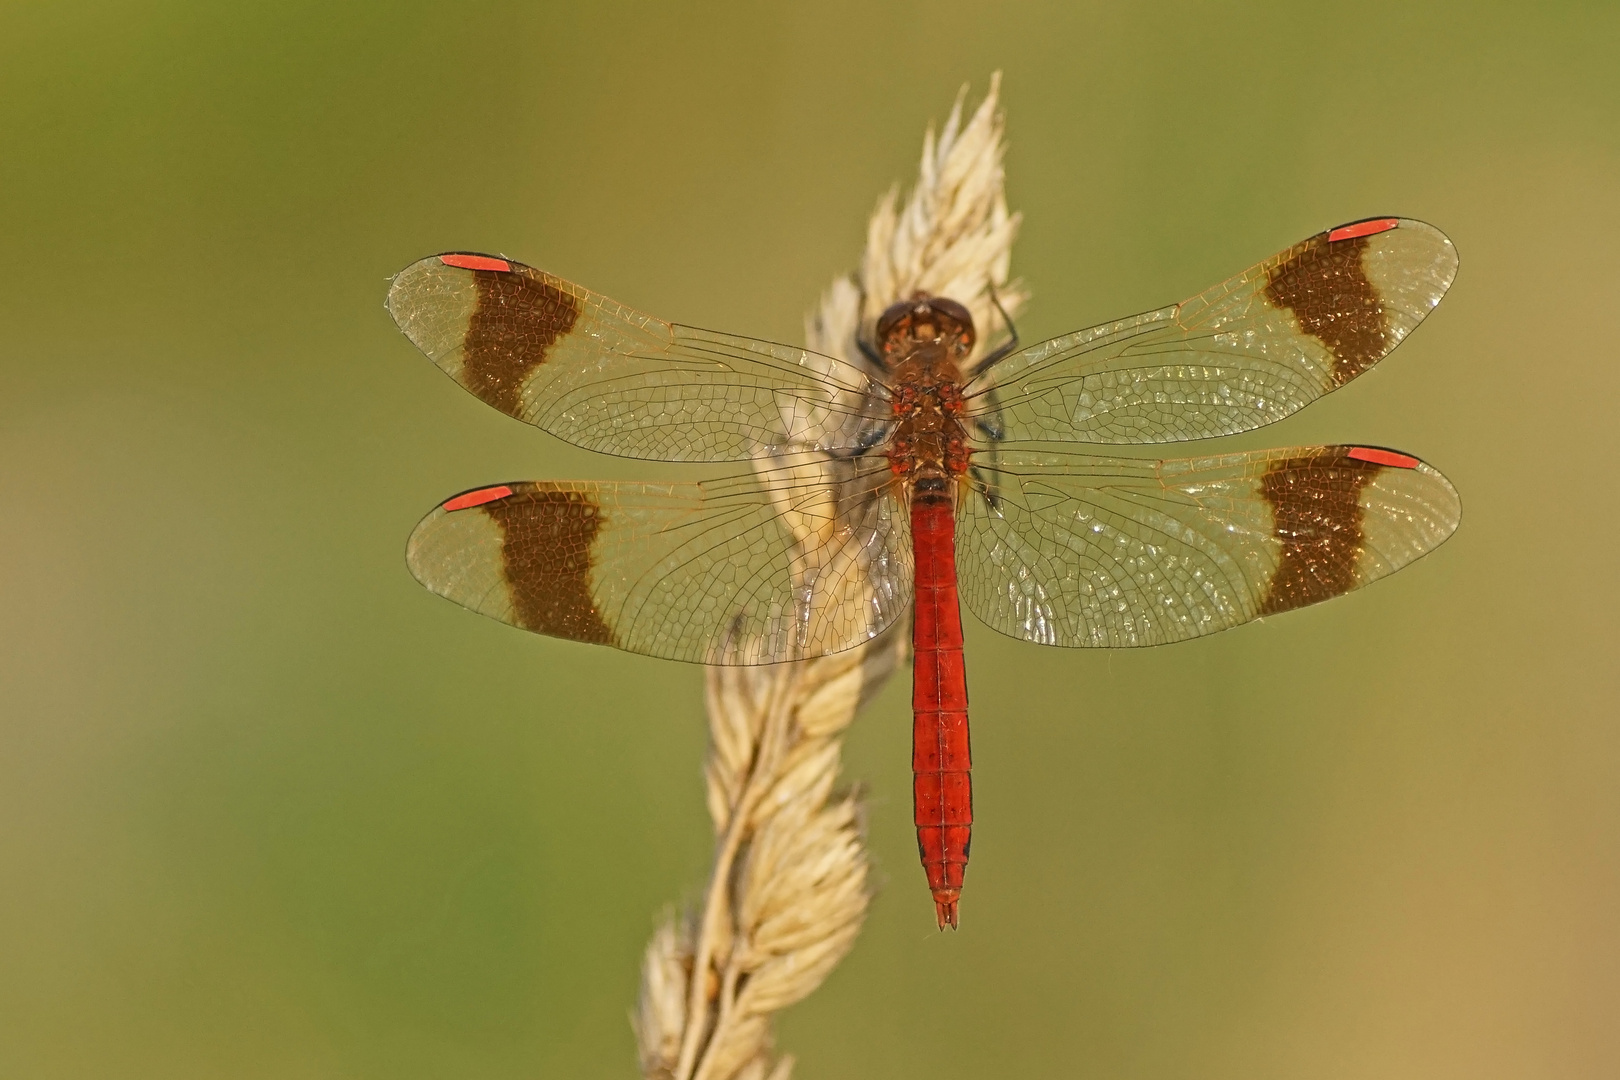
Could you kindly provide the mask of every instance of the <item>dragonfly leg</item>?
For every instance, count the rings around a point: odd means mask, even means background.
[[[992,303],[1001,315],[1009,334],[1009,339],[988,354],[975,366],[970,374],[970,378],[979,376],[1013,352],[1018,346],[1020,342],[1015,324],[1000,302],[993,285],[986,286]]]
[[[874,344],[863,335],[864,318],[867,296],[863,279],[857,275],[857,287],[859,291],[859,299],[857,309],[857,321],[854,335],[857,348],[867,361],[880,373],[885,372],[886,368],[882,358]]]
[[[887,441],[892,431],[893,425],[892,420],[873,418],[868,421],[870,426],[863,429],[858,436],[853,446],[847,447],[828,448],[822,451],[835,460],[853,460],[863,457],[875,448]]]
[[[987,478],[983,469],[976,464],[969,467],[969,473],[972,485],[978,492],[992,512],[999,513],[1001,502],[998,486],[992,481]]]
[[[999,443],[1005,440],[1005,429],[1000,417],[999,411],[995,411],[995,400],[992,394],[991,403],[993,410],[972,419],[979,434],[992,443]]]
[[[974,430],[991,445],[991,450],[974,452],[986,454],[993,460],[996,453],[995,446],[1005,440],[1006,431],[996,404],[995,390],[991,389],[987,394],[991,408],[982,415],[973,418]],[[1001,501],[996,483],[987,477],[985,469],[976,463],[969,466],[969,478],[992,511],[999,511]]]

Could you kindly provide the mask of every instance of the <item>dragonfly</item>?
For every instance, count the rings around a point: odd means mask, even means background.
[[[501,256],[454,251],[419,260],[393,278],[386,306],[404,334],[452,379],[493,408],[593,452],[666,462],[747,462],[728,475],[685,482],[512,481],[468,490],[444,501],[416,526],[406,548],[410,572],[431,591],[481,614],[539,634],[697,664],[756,665],[798,661],[864,645],[910,616],[913,651],[913,803],[919,850],[940,928],[956,927],[974,817],[961,606],[994,630],[1031,643],[1067,647],[1144,647],[1192,639],[1335,597],[1397,571],[1440,545],[1459,525],[1459,495],[1441,473],[1408,453],[1349,443],[1159,459],[1065,448],[1157,444],[1225,436],[1276,422],[1361,375],[1396,347],[1441,301],[1458,268],[1454,245],[1440,230],[1414,219],[1381,216],[1325,230],[1182,302],[1024,347],[1003,310],[1003,343],[983,349],[969,308],[951,296],[907,295],[862,326],[847,357],[658,320],[570,282]]]

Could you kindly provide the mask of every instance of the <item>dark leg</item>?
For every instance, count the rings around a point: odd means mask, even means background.
[[[985,501],[992,512],[999,512],[1001,500],[997,484],[986,476],[986,470],[975,464],[970,464],[969,469],[970,484]]]
[[[1016,327],[1008,314],[1000,303],[993,286],[989,286],[989,292],[992,303],[1001,315],[1009,333],[1009,339],[992,352],[987,354],[974,368],[970,376],[977,377],[1011,354],[1019,346],[1019,338]]]
[[[884,373],[885,367],[881,356],[877,351],[874,345],[863,336],[862,329],[866,300],[866,293],[863,280],[858,278],[859,298],[857,313],[857,324],[855,330],[855,339],[857,347],[864,357],[870,362],[877,373]]]
[[[891,425],[885,422],[876,424],[869,430],[863,433],[853,450],[850,456],[855,457],[863,456],[888,438]]]
[[[992,410],[972,420],[979,434],[992,443],[1002,442],[1005,438],[1005,430],[1002,424],[999,411],[995,411],[995,396],[991,391],[990,402]]]

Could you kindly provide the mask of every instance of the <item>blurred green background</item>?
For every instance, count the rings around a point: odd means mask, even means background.
[[[625,1077],[636,1071],[629,1025],[640,951],[660,908],[695,896],[708,861],[699,670],[518,633],[435,599],[407,576],[402,545],[417,517],[453,491],[508,478],[679,476],[677,468],[600,459],[503,418],[445,380],[395,330],[381,306],[389,274],[439,249],[500,250],[669,319],[789,340],[829,279],[854,266],[877,194],[914,174],[924,125],[942,120],[958,87],[1004,68],[1010,202],[1027,216],[1014,264],[1036,293],[1020,329],[1030,341],[1181,298],[1330,224],[1394,212],[1445,228],[1463,256],[1451,297],[1392,359],[1340,395],[1231,447],[1352,440],[1409,449],[1445,470],[1464,496],[1463,528],[1440,552],[1375,589],[1193,644],[1118,655],[1026,647],[969,625],[979,825],[961,933],[936,933],[909,823],[907,680],[891,685],[850,736],[846,775],[869,784],[881,894],[853,955],[779,1030],[803,1077],[1570,1078],[1620,1075],[1620,599],[1613,433],[1620,380],[1613,315],[1620,290],[1620,10],[1611,4],[1112,5],[1091,3],[521,4],[12,3],[0,7],[0,1070],[5,1078]]]

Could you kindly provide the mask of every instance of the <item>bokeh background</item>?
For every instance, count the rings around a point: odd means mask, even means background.
[[[1620,208],[1620,9],[1611,4],[708,3],[175,3],[0,5],[0,1075],[10,1078],[624,1077],[635,1074],[629,1025],[640,950],[659,910],[695,896],[708,861],[699,670],[511,631],[431,597],[404,570],[403,540],[418,517],[450,492],[504,479],[680,475],[576,451],[483,407],[422,360],[382,311],[388,275],[439,249],[500,250],[670,319],[793,341],[821,287],[854,265],[876,196],[914,174],[924,125],[942,120],[959,85],[1005,70],[1010,201],[1027,216],[1014,264],[1036,294],[1020,328],[1031,341],[1186,296],[1325,226],[1380,213],[1415,215],[1445,228],[1463,256],[1450,298],[1392,358],[1346,391],[1231,447],[1351,440],[1404,448],[1443,468],[1465,499],[1461,532],[1428,560],[1365,592],[1189,645],[1120,654],[1037,649],[969,625],[979,824],[961,933],[936,933],[909,825],[907,686],[891,685],[851,734],[846,773],[869,786],[881,893],[856,952],[779,1030],[803,1077],[1581,1078],[1620,1075],[1620,592],[1615,479]]]

